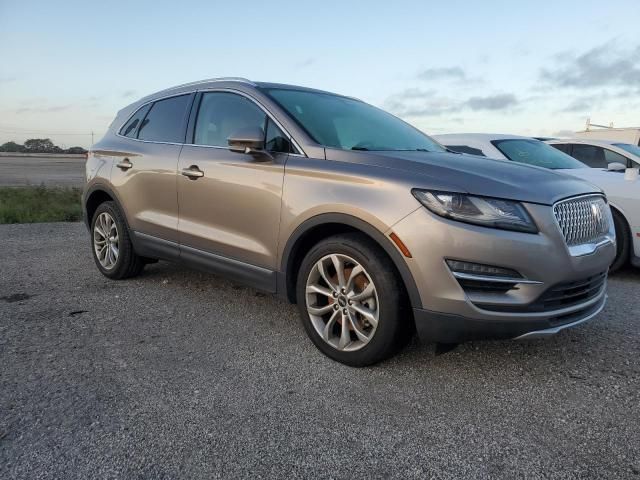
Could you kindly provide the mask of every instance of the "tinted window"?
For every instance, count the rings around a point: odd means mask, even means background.
[[[124,136],[129,137],[135,137],[137,132],[137,127],[148,111],[151,105],[149,104],[139,109],[129,120],[121,129],[119,133]]]
[[[607,162],[606,162],[603,148],[590,145],[576,144],[572,144],[572,156],[592,168],[607,168]]]
[[[394,151],[406,150],[444,151],[443,147],[426,135],[405,122],[384,111],[357,100],[331,94],[310,91],[281,89],[265,89],[266,93],[282,106],[287,113],[300,124],[315,141],[321,145],[348,150],[367,150]]]
[[[552,147],[563,152],[563,153],[570,154],[570,145],[568,144],[550,144]]]
[[[189,94],[180,96],[173,97],[155,102],[142,123],[139,129],[138,138],[144,140],[180,143],[184,141],[183,132],[186,111],[190,98]]]
[[[267,121],[266,142],[266,150],[271,152],[288,153],[292,152],[293,150],[289,140],[283,132],[275,124],[272,120],[268,119]]]
[[[260,108],[247,98],[231,93],[214,92],[203,94],[196,121],[194,136],[194,144],[227,147],[228,145],[227,139],[239,130],[253,126],[265,129],[266,115]]]
[[[485,156],[482,150],[465,145],[446,145],[446,147],[455,152],[481,156]]]
[[[521,163],[552,169],[567,169],[584,168],[584,165],[570,156],[565,154],[545,143],[534,139],[507,139],[503,140],[495,140],[490,142],[510,160]]]

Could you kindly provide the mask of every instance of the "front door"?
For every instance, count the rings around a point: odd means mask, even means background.
[[[249,98],[235,93],[219,91],[202,93],[197,108],[192,136],[181,151],[178,168],[179,236],[184,255],[208,254],[275,271],[284,169],[290,146],[285,136],[259,106]],[[265,133],[266,149],[272,151],[272,159],[228,150],[227,138],[236,132],[251,126],[259,126]]]

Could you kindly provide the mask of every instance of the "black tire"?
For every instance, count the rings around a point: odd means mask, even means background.
[[[92,219],[91,226],[91,250],[96,265],[102,274],[108,278],[117,280],[124,279],[136,276],[140,274],[144,267],[145,263],[142,257],[138,256],[135,252],[132,245],[128,228],[123,215],[116,203],[112,201],[108,201],[99,205],[96,210]],[[118,237],[118,256],[114,266],[108,269],[101,264],[96,253],[94,246],[94,230],[96,221],[101,213],[107,213],[114,219]]]
[[[618,212],[612,209],[612,212],[616,237],[616,255],[609,269],[609,273],[614,273],[627,264],[630,257],[630,230],[624,217]]]
[[[353,367],[361,367],[377,363],[392,356],[408,343],[415,330],[407,295],[403,284],[392,262],[383,250],[362,233],[348,233],[333,236],[321,241],[310,250],[302,261],[298,274],[296,288],[297,302],[304,328],[315,346],[323,353],[334,360]],[[358,350],[352,351],[339,350],[325,341],[316,330],[307,310],[306,285],[312,270],[319,260],[331,254],[347,255],[355,260],[364,268],[374,284],[377,292],[379,317],[377,327],[368,343]]]

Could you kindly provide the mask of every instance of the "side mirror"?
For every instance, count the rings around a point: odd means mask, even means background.
[[[237,153],[249,154],[257,157],[262,156],[272,159],[273,158],[265,149],[265,134],[262,128],[258,127],[246,127],[233,133],[227,140],[230,150]]]
[[[627,166],[619,162],[610,162],[612,163],[608,163],[608,165],[607,169],[610,171],[625,171],[626,167]]]

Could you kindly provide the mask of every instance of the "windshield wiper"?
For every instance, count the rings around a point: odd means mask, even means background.
[[[351,148],[351,150],[362,151],[369,151],[369,148],[360,146],[355,146]]]

